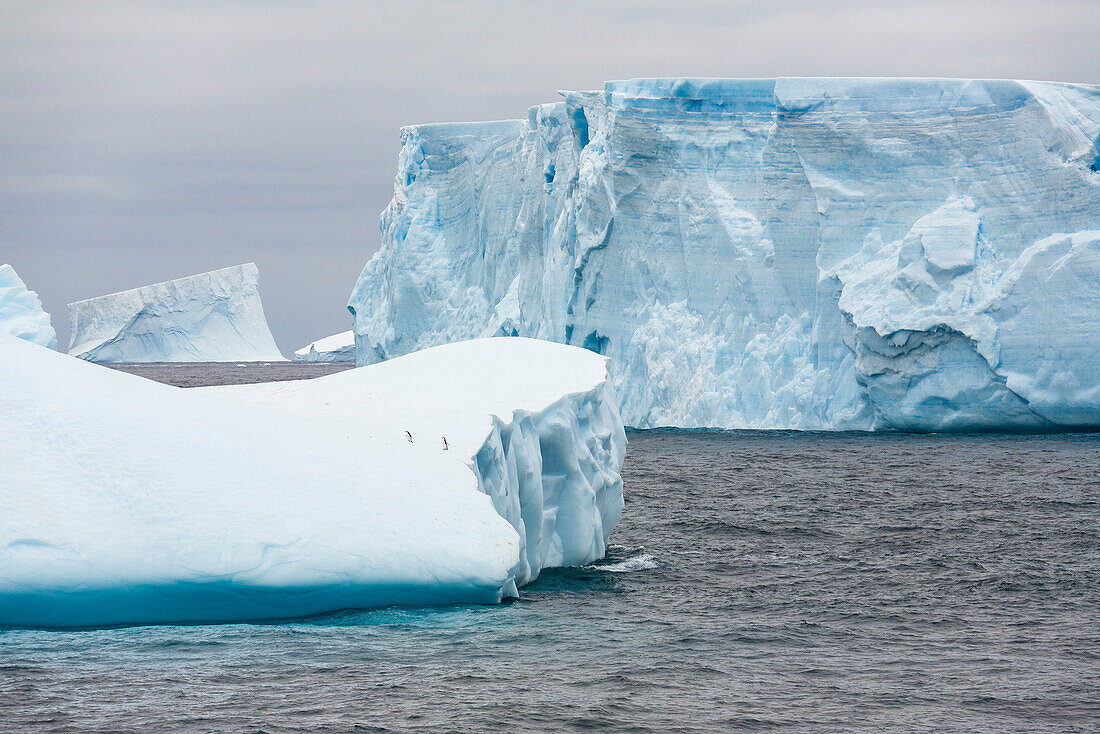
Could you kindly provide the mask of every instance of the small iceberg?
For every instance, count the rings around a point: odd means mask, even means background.
[[[326,337],[313,342],[293,352],[293,361],[314,362],[356,362],[356,357],[354,335],[352,329],[344,332]]]

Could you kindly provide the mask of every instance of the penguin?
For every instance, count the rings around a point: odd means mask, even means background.
[[[442,439],[443,446],[443,450],[449,450],[449,446],[446,438],[445,435]]]
[[[407,440],[409,443],[413,443],[413,438],[411,434],[407,429],[405,433]]]

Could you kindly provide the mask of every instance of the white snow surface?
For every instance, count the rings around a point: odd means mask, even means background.
[[[259,293],[257,268],[253,262],[241,265],[98,297],[69,304],[71,339],[69,354],[94,362],[176,362],[283,361],[266,321]]]
[[[293,361],[326,362],[356,362],[354,332],[349,330],[317,340],[293,352]]]
[[[582,563],[601,556],[622,500],[618,472],[625,444],[602,359],[579,350],[516,339],[431,350],[376,368],[364,368],[312,381],[256,386],[249,390],[176,388],[88,363],[4,335],[0,338],[0,625],[61,626],[172,622],[208,622],[293,617],[341,609],[400,604],[495,603],[538,572],[537,564]],[[509,380],[509,363],[529,373]],[[447,435],[452,447],[444,452],[440,435]],[[477,381],[476,361],[489,382]],[[599,511],[599,518],[568,514]]]
[[[8,264],[1,264],[0,269],[0,333],[17,337],[53,349],[57,349],[57,339],[49,314],[44,311],[36,292],[29,290],[13,268]]]
[[[480,336],[521,335],[582,346],[611,357],[611,375],[625,422],[636,427],[959,430],[996,428],[1031,429],[1100,425],[1100,86],[989,80],[781,78],[756,80],[649,79],[609,82],[598,92],[564,92],[564,102],[531,108],[527,120],[423,125],[404,128],[393,201],[382,216],[382,247],[365,267],[350,300],[360,365],[441,343]]]

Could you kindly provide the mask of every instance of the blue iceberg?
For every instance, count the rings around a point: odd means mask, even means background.
[[[608,356],[623,419],[634,427],[918,430],[1047,429],[1100,425],[1100,87],[1074,84],[984,80],[779,78],[762,80],[648,79],[608,82],[601,91],[563,93],[564,101],[531,108],[526,120],[405,127],[393,200],[382,216],[382,247],[364,268],[350,300],[359,364],[368,364],[434,345],[477,336],[518,335],[577,345]]]

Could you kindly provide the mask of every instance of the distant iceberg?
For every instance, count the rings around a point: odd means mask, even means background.
[[[69,304],[71,341],[68,354],[93,362],[182,362],[281,361],[285,359],[276,346],[265,317],[258,289],[258,271],[254,263],[232,267]]]
[[[601,557],[622,506],[621,468],[626,441],[603,358],[575,348],[521,339],[460,343],[320,379],[232,388],[180,389],[73,359],[7,336],[0,340],[0,624],[44,626],[255,620],[397,604],[496,603],[548,566],[584,563]]]
[[[13,268],[7,264],[1,264],[0,269],[0,333],[17,337],[53,349],[57,349],[57,338],[49,315],[44,311],[36,292],[29,290]]]
[[[293,361],[318,362],[356,362],[354,332],[350,330],[320,339],[295,351],[293,355]]]
[[[403,129],[394,198],[382,217],[382,247],[367,264],[350,299],[360,364],[368,364],[436,344],[479,336],[522,335],[582,346],[608,356],[623,418],[632,426],[804,429],[1046,429],[1100,424],[1100,86],[984,80],[779,78],[758,80],[648,79],[609,82],[598,92],[564,92],[564,102],[533,107],[524,121],[419,125]]]

